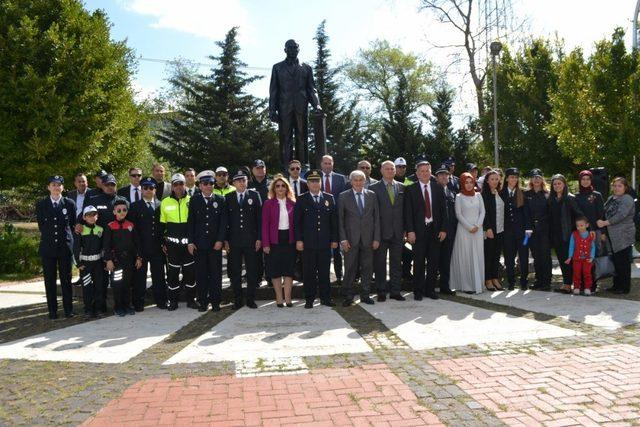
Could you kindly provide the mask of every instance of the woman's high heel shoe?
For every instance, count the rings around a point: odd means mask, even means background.
[[[499,279],[493,279],[493,281],[492,282],[495,289],[495,290],[500,291],[504,290],[504,289]]]
[[[284,307],[284,304],[280,303],[275,304],[278,305],[276,306],[280,308]]]
[[[485,288],[489,291],[496,291],[496,289],[491,281],[485,281]]]
[[[293,305],[290,301],[289,303],[286,303],[286,306],[290,308],[291,307],[293,307]]]

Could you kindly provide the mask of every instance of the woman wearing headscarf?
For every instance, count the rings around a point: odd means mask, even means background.
[[[573,272],[571,263],[567,264],[566,261],[569,255],[569,246],[571,234],[575,228],[575,219],[584,215],[579,209],[574,195],[569,192],[567,183],[565,178],[562,174],[557,174],[552,177],[551,183],[552,185],[552,190],[550,198],[551,239],[554,250],[562,272],[563,284],[560,290],[565,293],[570,293],[573,281]]]

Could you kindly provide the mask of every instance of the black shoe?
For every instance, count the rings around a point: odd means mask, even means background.
[[[374,305],[375,303],[373,299],[367,296],[368,297],[361,298],[361,303],[362,303],[370,305]]]
[[[155,306],[159,309],[166,310],[167,308],[167,304],[165,303],[160,303]]]
[[[352,299],[347,299],[343,301],[342,304],[343,307],[348,307],[352,305],[353,301]]]
[[[439,296],[434,292],[428,292],[426,296],[431,299],[434,300],[438,300],[439,298]]]
[[[528,283],[524,282],[526,283],[521,283],[520,285],[520,289],[524,291],[528,290],[529,288],[529,287]]]
[[[142,306],[138,306],[134,307],[134,310],[137,312],[142,312],[144,311],[144,307]]]
[[[335,302],[334,304],[330,299],[329,301],[325,301],[321,302],[321,306],[322,305],[326,306],[331,307],[335,306]]]
[[[98,317],[98,315],[95,311],[91,311],[89,314],[89,317],[94,319]]]
[[[200,304],[198,308],[198,311],[201,312],[206,312],[208,308],[208,303],[207,305],[203,304]]]
[[[378,302],[385,302],[386,300],[386,294],[384,293],[379,293],[378,292],[377,297]]]
[[[508,290],[510,290],[510,291],[515,289],[515,285],[511,283],[508,286]]]
[[[198,309],[199,307],[199,305],[193,300],[191,300],[187,302],[187,307],[193,309]]]
[[[126,311],[124,310],[116,310],[115,313],[118,317],[122,317],[126,316]]]
[[[48,318],[52,320],[54,320],[58,319],[58,314],[56,313],[49,313]]]
[[[258,308],[257,304],[253,301],[248,301],[246,305],[248,305],[246,306],[252,309],[256,309]]]
[[[456,291],[448,288],[443,288],[440,290],[440,294],[447,295],[455,296],[456,295]]]
[[[178,302],[176,301],[177,302],[172,302],[167,306],[168,311],[174,311],[178,309]]]
[[[289,308],[293,307],[293,304],[291,303],[286,303],[285,305]]]
[[[611,287],[610,287],[606,289],[605,288],[605,292],[613,293],[617,293],[618,290],[619,289],[613,286]]]
[[[237,310],[243,307],[243,303],[241,302],[235,302],[232,307],[233,310]]]
[[[474,291],[466,291],[463,293],[470,295],[476,294],[476,292]]]
[[[70,313],[66,313],[65,312],[64,317],[68,319],[71,318],[75,317],[75,313],[73,312],[68,312]]]
[[[212,303],[212,311],[217,312],[221,311],[220,304],[216,303]]]
[[[311,301],[307,301],[305,304],[305,309],[309,309],[313,308],[313,302]]]
[[[278,308],[283,308],[284,306],[284,304],[280,303],[281,304],[276,304]]]
[[[388,297],[391,299],[399,301],[405,301],[406,299],[405,297],[400,294],[392,294]]]
[[[129,315],[135,315],[136,311],[132,308],[130,307],[126,309],[126,313]]]
[[[422,295],[418,294],[414,294],[414,300],[418,301],[422,301],[423,298]]]

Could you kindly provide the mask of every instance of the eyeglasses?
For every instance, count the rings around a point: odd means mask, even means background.
[[[136,178],[139,178],[143,175],[139,174],[131,174],[128,176]]]
[[[114,183],[107,183],[103,184],[103,185],[111,187],[115,187],[117,185]]]
[[[372,168],[368,166],[360,166],[359,169],[364,170],[369,170]]]
[[[147,191],[155,189],[155,187],[149,186],[142,186],[142,189]]]
[[[201,181],[201,185],[208,186],[212,186],[213,184],[213,182],[209,181]]]
[[[126,208],[118,208],[120,209],[116,209],[116,213],[125,213],[129,210]]]
[[[302,169],[299,167],[290,167],[289,170],[291,171],[295,171],[297,170],[298,171]]]

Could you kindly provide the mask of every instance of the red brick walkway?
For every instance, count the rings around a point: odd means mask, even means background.
[[[458,380],[458,386],[480,403],[492,411],[508,425],[538,425],[557,426],[580,425],[633,425],[640,419],[640,348],[628,345],[611,345],[600,347],[588,347],[546,353],[463,358],[430,362],[442,373]]]
[[[194,377],[176,380],[166,379],[155,379],[138,382],[126,390],[121,397],[111,402],[84,424],[90,426],[107,426],[120,425],[135,426],[169,424],[175,425],[256,426],[277,426],[286,424],[328,426],[338,425],[379,426],[442,425],[437,417],[418,404],[416,395],[395,375],[383,364],[346,369],[332,369],[316,370],[309,374],[243,378],[231,376],[207,377]]]

